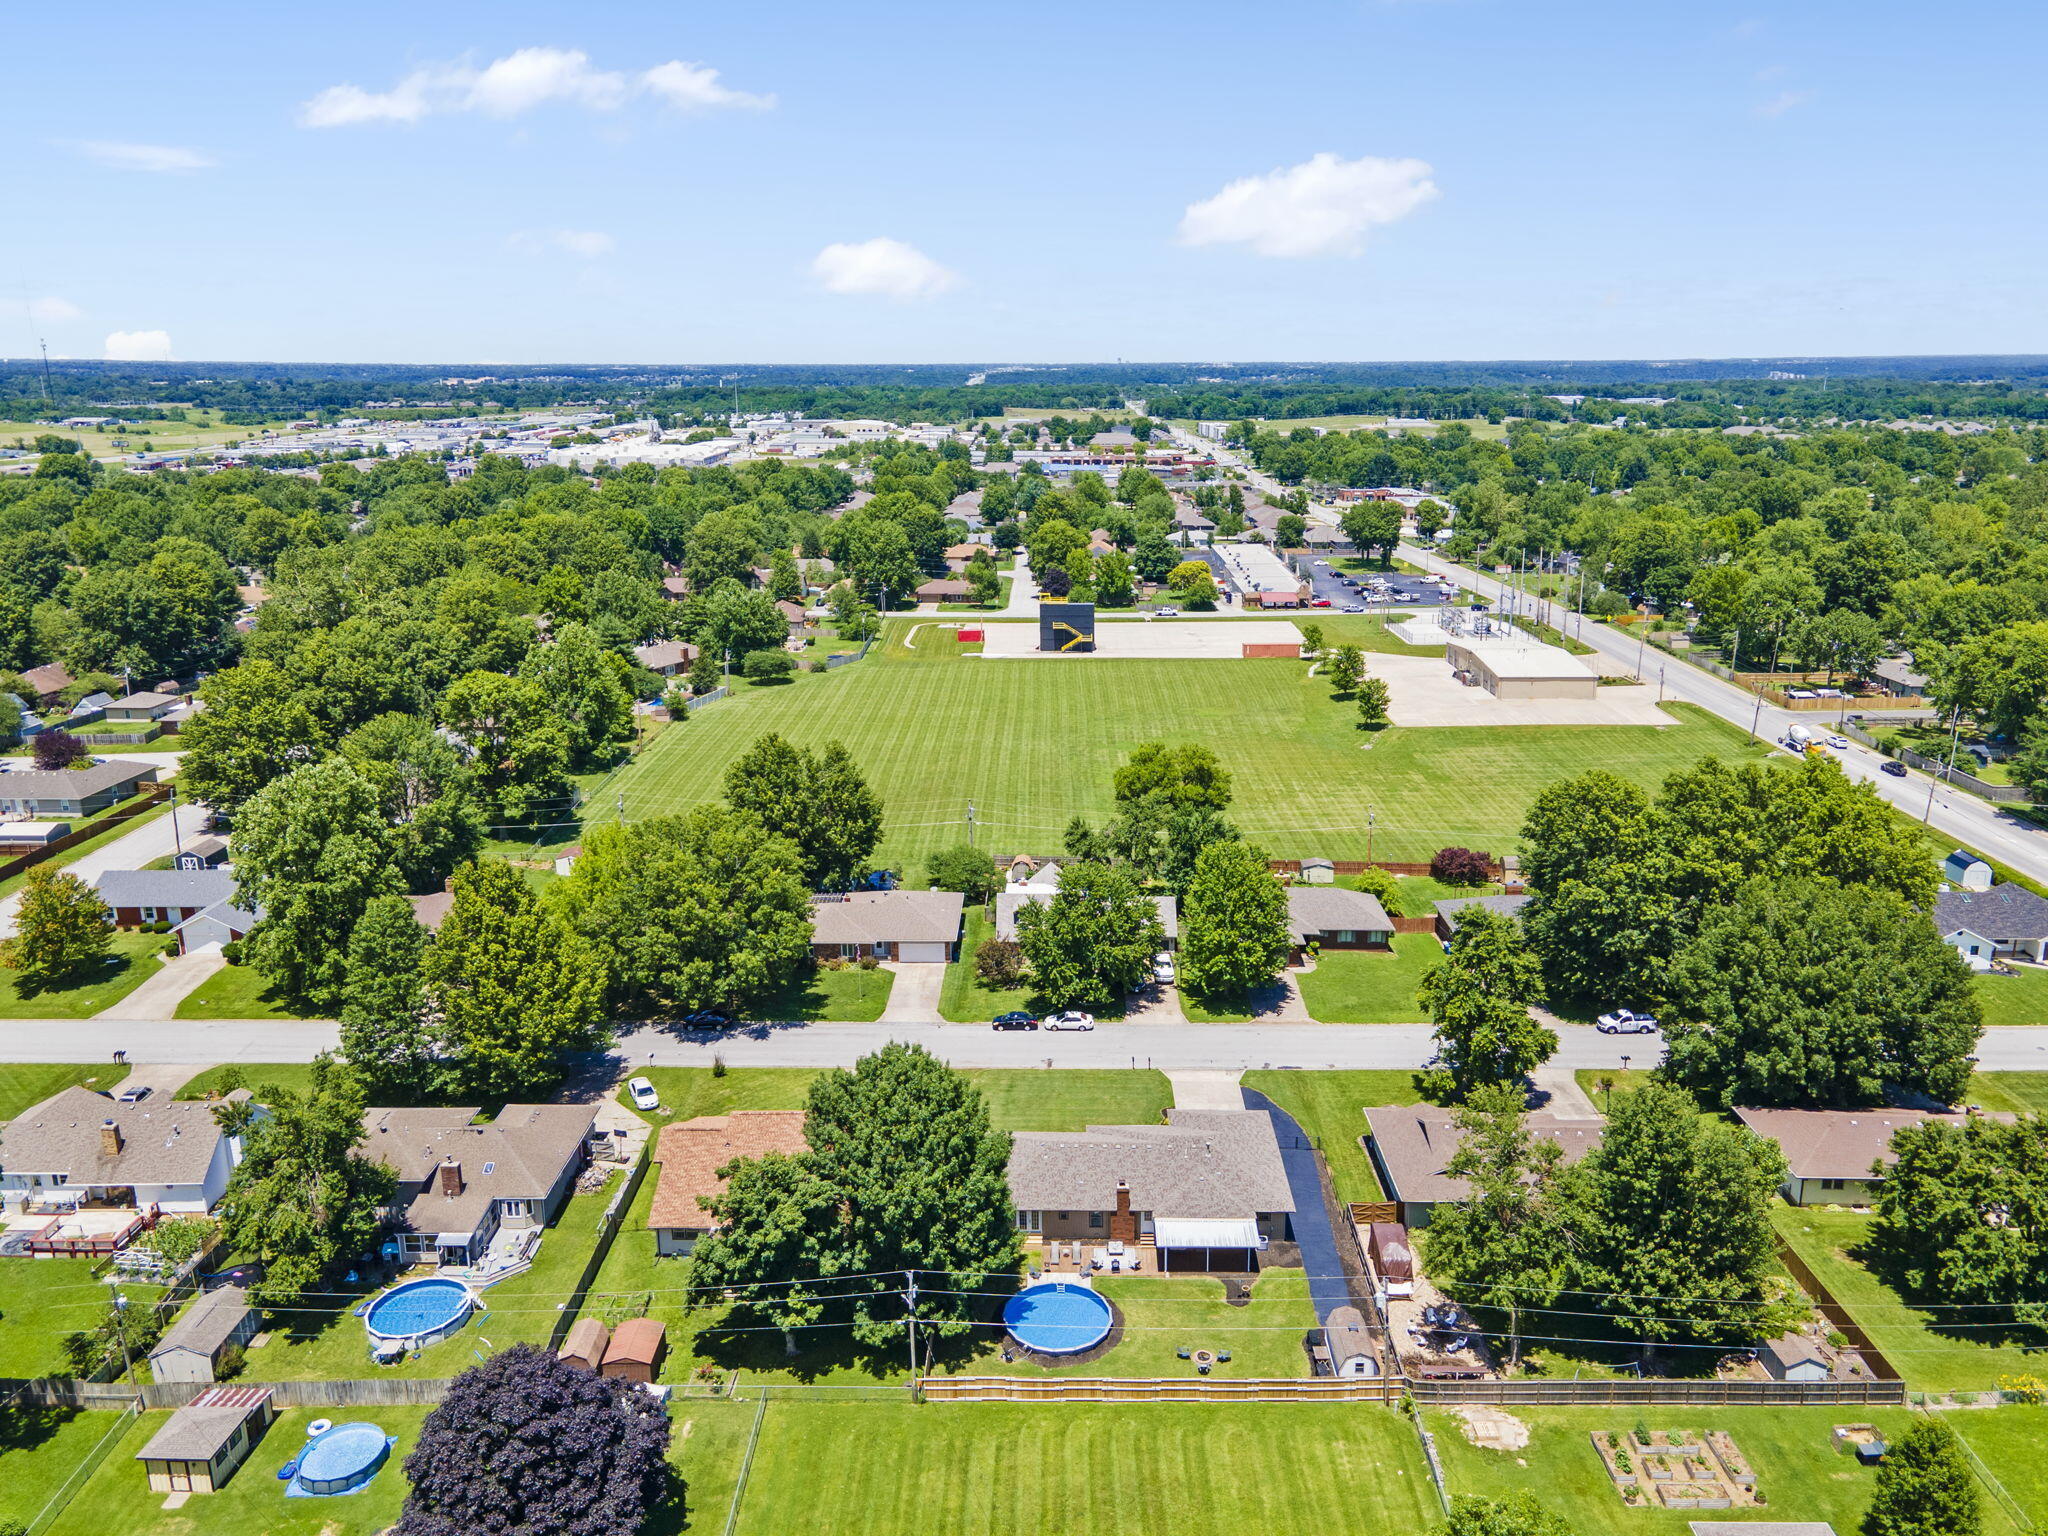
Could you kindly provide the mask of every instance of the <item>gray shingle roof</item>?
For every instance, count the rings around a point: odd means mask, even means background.
[[[1450,919],[1455,924],[1456,914],[1467,908],[1477,907],[1504,915],[1518,917],[1521,910],[1533,899],[1527,894],[1505,895],[1497,894],[1454,898],[1433,903],[1434,911],[1442,918]]]
[[[114,908],[139,907],[204,909],[222,902],[233,902],[237,878],[225,869],[188,870],[119,870],[102,873],[93,884],[102,900]]]
[[[1109,1210],[1115,1207],[1118,1180],[1129,1184],[1132,1209],[1171,1219],[1242,1219],[1264,1212],[1291,1212],[1295,1205],[1270,1116],[1266,1112],[1169,1110],[1167,1126],[1092,1126],[1081,1132],[1019,1132],[1014,1135],[1008,1173],[1014,1205],[1025,1210]]]
[[[135,1460],[156,1460],[209,1462],[228,1443],[237,1428],[260,1410],[262,1404],[270,1395],[266,1389],[236,1388],[215,1388],[178,1410],[136,1455]]]
[[[1448,1176],[1443,1170],[1462,1139],[1450,1109],[1418,1104],[1367,1108],[1362,1111],[1384,1172],[1390,1197],[1403,1202],[1429,1204],[1461,1200],[1469,1194],[1467,1180]],[[1568,1119],[1542,1111],[1526,1114],[1523,1125],[1534,1136],[1553,1141],[1563,1149],[1566,1162],[1574,1162],[1599,1145],[1604,1133],[1604,1120]]]
[[[209,1356],[229,1340],[249,1314],[246,1291],[238,1286],[227,1286],[203,1294],[165,1334],[150,1354],[151,1359],[176,1349],[185,1349]]]
[[[1034,890],[1012,889],[1001,892],[996,897],[995,936],[1007,940],[1015,940],[1017,928],[1017,914],[1025,904],[1032,902],[1049,903],[1056,892],[1042,887]],[[1153,898],[1166,939],[1170,942],[1178,941],[1178,901],[1174,896],[1160,895]]]
[[[1337,931],[1392,931],[1393,925],[1379,899],[1369,894],[1335,886],[1305,886],[1288,888],[1289,922],[1291,931],[1298,943],[1310,934]]]
[[[399,1198],[408,1200],[401,1222],[422,1233],[473,1232],[489,1206],[499,1199],[541,1199],[547,1196],[588,1135],[597,1111],[594,1105],[507,1105],[490,1124],[472,1125],[477,1108],[369,1109],[365,1114],[365,1152],[395,1169],[401,1182]],[[436,1170],[448,1158],[461,1164],[462,1189],[453,1198],[440,1193]]]
[[[46,772],[37,770],[11,770],[0,774],[0,797],[75,801],[113,787],[143,782],[155,782],[158,770],[155,764],[111,761],[81,769]]]
[[[2048,938],[2048,900],[2018,885],[2004,882],[1984,891],[1951,890],[1937,895],[1933,914],[1938,931],[1946,935],[1962,929],[1995,941]]]
[[[928,943],[951,943],[960,936],[964,898],[959,892],[898,890],[812,898],[813,942],[817,944]]]
[[[0,1167],[12,1173],[64,1173],[72,1184],[127,1186],[137,1184],[194,1184],[204,1180],[221,1135],[208,1102],[167,1100],[156,1095],[135,1104],[120,1104],[111,1097],[73,1086],[0,1129]],[[103,1150],[102,1123],[111,1118],[121,1133],[121,1149],[111,1157]]]

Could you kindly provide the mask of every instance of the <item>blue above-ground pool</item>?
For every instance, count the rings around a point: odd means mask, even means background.
[[[477,1299],[469,1287],[457,1280],[432,1277],[400,1283],[370,1303],[363,1316],[373,1346],[395,1344],[415,1347],[439,1340],[459,1330],[467,1320]]]
[[[297,1491],[313,1495],[332,1495],[350,1493],[375,1477],[389,1455],[390,1440],[377,1424],[357,1421],[336,1425],[309,1441],[298,1457],[294,1486]]]
[[[1003,1316],[1004,1323],[1018,1343],[1037,1353],[1052,1355],[1079,1353],[1098,1345],[1111,1331],[1113,1319],[1109,1302],[1089,1287],[1061,1281],[1050,1281],[1028,1286],[1006,1301]]]

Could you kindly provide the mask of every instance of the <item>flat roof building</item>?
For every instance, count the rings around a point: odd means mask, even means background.
[[[1446,654],[1455,675],[1469,685],[1479,686],[1503,700],[1554,699],[1595,699],[1598,693],[1598,675],[1582,661],[1563,649],[1525,636],[1506,635],[1481,637],[1460,635],[1448,638]]]

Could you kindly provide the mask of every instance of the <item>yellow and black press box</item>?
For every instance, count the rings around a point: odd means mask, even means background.
[[[1040,607],[1040,630],[1039,649],[1043,652],[1092,652],[1095,648],[1095,605],[1091,603],[1042,603]]]

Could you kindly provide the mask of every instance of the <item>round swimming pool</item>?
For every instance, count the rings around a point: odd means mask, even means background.
[[[1111,1330],[1113,1319],[1109,1302],[1090,1288],[1052,1280],[1027,1287],[1006,1301],[1002,1319],[1014,1338],[1027,1349],[1046,1354],[1068,1354],[1086,1351],[1102,1341]]]
[[[389,1454],[388,1438],[379,1425],[359,1421],[340,1424],[311,1439],[299,1456],[296,1478],[298,1488],[310,1494],[344,1494],[369,1481],[383,1465]]]
[[[364,1321],[373,1343],[426,1344],[447,1336],[463,1326],[475,1304],[475,1296],[467,1286],[457,1280],[433,1277],[403,1282],[374,1300],[365,1311]]]

